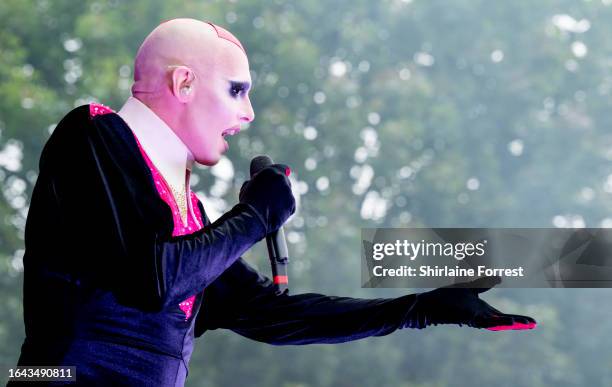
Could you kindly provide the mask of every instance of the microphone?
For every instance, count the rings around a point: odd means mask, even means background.
[[[283,227],[282,226],[276,231],[271,233],[266,236],[266,242],[270,260],[274,284],[276,291],[276,295],[288,294],[288,280],[287,267],[289,259],[287,246]],[[250,165],[250,174],[251,178],[257,173],[266,167],[273,164],[272,159],[266,155],[260,155],[253,158]]]

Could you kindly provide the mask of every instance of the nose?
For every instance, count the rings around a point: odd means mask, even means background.
[[[253,108],[251,104],[248,94],[245,98],[240,111],[240,118],[239,116],[240,121],[245,122],[249,122],[253,121],[255,116]]]

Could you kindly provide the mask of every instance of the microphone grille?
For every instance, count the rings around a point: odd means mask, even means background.
[[[258,155],[251,160],[250,167],[250,175],[251,177],[266,167],[273,164],[272,160],[269,156],[265,155]]]

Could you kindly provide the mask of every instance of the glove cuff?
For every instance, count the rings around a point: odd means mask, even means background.
[[[256,220],[253,222],[254,228],[259,229],[258,231],[253,230],[255,236],[257,234],[257,241],[263,239],[268,233],[268,227],[267,223],[265,219],[255,207],[247,203],[238,203],[233,207],[231,211],[237,210],[239,212],[246,213],[252,216]]]

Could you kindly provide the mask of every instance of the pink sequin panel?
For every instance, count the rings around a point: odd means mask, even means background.
[[[190,210],[187,214],[187,224],[184,224],[181,218],[179,210],[169,187],[165,180],[151,161],[136,138],[140,150],[146,162],[152,173],[156,188],[161,197],[170,207],[172,211],[174,226],[172,236],[179,236],[193,233],[204,227],[200,222],[201,216],[198,206],[198,200],[196,196],[193,192],[189,191],[193,212],[193,217]],[[192,310],[196,295],[193,295],[188,298],[179,304],[179,308],[185,313],[185,320],[188,320],[192,314]]]
[[[203,228],[200,220],[201,214],[198,205],[199,201],[196,195],[189,190],[189,198],[191,202],[192,211],[187,211],[187,224],[184,224],[181,218],[179,210],[177,205],[166,181],[151,161],[134,134],[138,147],[152,174],[156,188],[160,196],[169,206],[172,210],[174,226],[172,236],[179,236],[193,233]],[[184,312],[187,320],[192,316],[192,310],[196,295],[193,295],[179,304],[179,308]],[[92,103],[89,105],[91,117],[115,112],[111,109],[101,104]]]
[[[104,105],[96,103],[91,103],[90,102],[89,107],[90,118],[99,115],[109,114],[110,113],[114,113],[114,111],[110,108]]]

